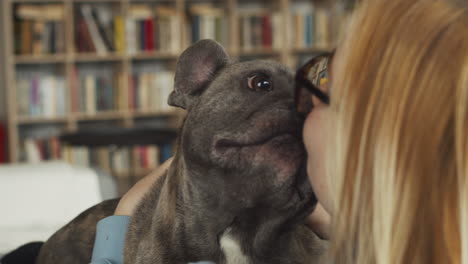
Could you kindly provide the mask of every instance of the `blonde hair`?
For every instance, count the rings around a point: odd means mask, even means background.
[[[328,170],[331,176],[335,197],[334,233],[331,253],[336,263],[381,264],[412,263],[468,263],[468,9],[466,4],[443,0],[375,0],[361,3],[353,18],[343,44],[339,49],[332,85],[332,108],[334,119]]]

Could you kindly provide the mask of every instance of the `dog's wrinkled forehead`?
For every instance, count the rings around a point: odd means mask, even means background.
[[[292,93],[291,87],[294,81],[292,72],[284,66],[274,61],[268,60],[255,60],[253,61],[237,62],[227,65],[223,70],[219,71],[208,87],[208,90],[216,89],[217,90],[223,89],[227,92],[230,92],[237,87],[241,87],[241,92],[253,92],[254,87],[260,80],[268,81],[271,86],[268,92],[273,93],[281,91],[285,92],[287,91]],[[260,89],[256,92],[262,92]],[[267,95],[267,92],[262,94]],[[255,77],[259,77],[256,80]]]
[[[244,62],[233,62],[222,46],[217,42],[210,40],[201,40],[191,46],[181,54],[177,64],[176,70],[174,91],[171,94],[168,101],[170,105],[180,107],[191,111],[192,107],[200,102],[200,95],[205,94],[207,90],[232,89],[234,90],[242,85],[247,84],[251,87],[261,88],[268,87],[267,83],[271,80],[274,82],[273,91],[276,91],[292,87],[293,75],[283,66],[273,61],[259,60]],[[259,74],[260,78],[256,78],[255,73]],[[275,84],[279,80],[279,85]]]
[[[229,75],[229,72],[233,73],[244,74],[257,71],[262,72],[269,73],[273,74],[273,77],[290,77],[292,81],[292,75],[291,71],[284,66],[274,61],[270,60],[253,60],[251,61],[247,61],[234,63],[226,67],[226,71]]]
[[[293,75],[291,71],[277,62],[264,60],[254,60],[256,61],[239,62],[235,62],[228,65],[218,72],[200,95],[196,109],[190,109],[193,111],[201,111],[212,114],[218,113],[226,118],[230,115],[233,120],[243,117],[249,116],[249,113],[257,110],[257,108],[270,109],[275,107],[283,101],[292,101],[293,95]]]

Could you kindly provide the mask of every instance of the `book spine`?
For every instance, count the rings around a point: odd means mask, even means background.
[[[80,35],[78,40],[81,41],[81,48],[80,52],[95,52],[97,51],[96,46],[92,38],[91,33],[89,29],[89,27],[85,19],[81,18],[79,21],[80,31],[79,30]]]
[[[159,20],[160,20],[158,16],[155,16],[153,20],[153,33],[154,49],[158,51],[162,50],[161,49],[161,45],[160,40],[161,42],[160,29],[160,24]]]
[[[90,33],[92,40],[93,43],[97,53],[100,54],[107,54],[108,51],[100,34],[96,22],[93,18],[92,11],[92,7],[89,5],[82,5],[81,8],[82,15],[86,23],[88,29]]]
[[[132,18],[128,18],[125,23],[126,29],[126,37],[127,49],[128,53],[132,55],[136,53],[137,51],[137,29],[136,25],[137,25],[136,21]]]
[[[139,22],[138,20],[138,33],[139,39],[138,37],[139,42],[138,49],[140,51],[145,51],[146,49],[145,45],[146,45],[145,25],[145,21],[144,20],[140,20]]]
[[[173,53],[177,53],[180,51],[181,43],[180,24],[180,20],[178,16],[171,16],[170,19],[170,25],[171,23],[170,30],[170,36],[171,42],[170,44],[171,50]]]
[[[114,34],[115,39],[114,40],[117,52],[121,53],[125,51],[125,34],[124,29],[125,25],[124,24],[124,20],[122,16],[116,16],[114,19],[114,28],[115,36]]]
[[[94,81],[95,87],[94,85],[95,91],[95,99],[94,103],[97,111],[101,111],[106,110],[105,107],[105,95],[104,91],[105,87],[101,76],[96,76],[94,77]]]
[[[95,114],[96,112],[96,93],[95,80],[94,76],[88,75],[85,78],[85,86],[86,104],[85,102],[86,109],[86,113],[89,114]]]
[[[56,36],[55,27],[55,22],[48,22],[46,26],[48,30],[48,35],[46,38],[46,52],[50,54],[55,54],[56,52],[56,44],[55,40]]]
[[[128,93],[125,93],[125,89],[124,82],[125,76],[121,71],[118,75],[117,83],[118,91],[117,95],[118,101],[117,101],[119,111],[120,110],[124,110],[128,108],[126,105],[126,103],[128,99]]]
[[[43,41],[42,39],[45,34],[45,23],[42,21],[36,21],[35,23],[34,21],[32,41],[32,54],[36,55],[38,54],[42,54],[44,49],[43,45]]]
[[[305,24],[306,22],[306,33],[305,31],[306,37],[306,46],[310,47],[313,43],[312,37],[314,33],[313,31],[312,14],[308,14],[304,17],[306,18]]]
[[[47,76],[42,78],[41,87],[42,94],[41,101],[41,105],[43,105],[43,115],[49,117],[56,116],[57,112],[56,111],[57,105],[56,82],[54,77],[52,76]]]
[[[54,29],[55,35],[54,39],[55,53],[61,53],[65,52],[64,30],[63,24],[64,23],[60,21],[56,21],[55,23],[54,21]]]
[[[106,24],[109,22],[102,21],[105,19],[101,19],[101,17],[106,15],[101,13],[107,12],[107,11],[103,9],[91,8],[91,13],[92,19],[95,25],[99,35],[99,37],[104,45],[107,51],[111,51],[114,50],[113,35],[112,28],[108,25]]]
[[[139,76],[138,95],[138,102],[139,110],[143,110],[146,111],[147,109],[148,91],[147,78],[147,74],[142,74]]]
[[[168,17],[164,17],[161,21],[161,36],[162,40],[161,44],[162,46],[162,50],[166,52],[170,50],[171,34],[170,21]]]
[[[316,16],[316,29],[317,45],[322,46],[324,46],[328,44],[329,34],[329,27],[328,14],[323,10],[317,10],[315,14]]]
[[[144,22],[145,48],[146,51],[150,51],[154,50],[154,38],[153,33],[154,31],[153,26],[153,21],[150,17],[150,19],[146,19]]]
[[[21,22],[21,41],[22,39],[21,46],[21,54],[32,54],[33,33],[33,22],[31,21],[25,20]]]
[[[65,80],[62,76],[58,78],[57,77],[55,81],[56,85],[56,103],[57,103],[55,112],[59,115],[64,115],[66,114],[67,100],[65,94],[66,94],[65,89]]]
[[[18,111],[20,115],[27,115],[31,113],[32,111],[30,110],[31,106],[32,98],[30,97],[31,95],[31,88],[30,81],[22,78],[17,80],[18,101]]]
[[[106,103],[106,108],[107,110],[111,110],[114,109],[115,105],[114,103],[115,101],[114,89],[113,82],[108,78],[104,78],[106,91],[105,97]]]
[[[136,76],[132,75],[129,79],[129,84],[128,89],[129,87],[128,96],[128,103],[129,109],[134,110],[136,109],[135,98],[135,90],[137,79],[136,81]]]
[[[281,34],[281,26],[282,20],[281,22],[281,17],[278,13],[274,13],[272,16],[272,45],[274,49],[280,49],[283,45],[283,43],[282,43],[284,35],[287,35],[285,39],[292,39],[290,35],[293,30],[289,30],[283,34]]]
[[[262,43],[263,47],[267,48],[271,48],[272,46],[272,33],[271,20],[270,16],[267,15],[262,17]]]
[[[31,81],[31,114],[32,116],[36,116],[40,114],[39,105],[39,80],[37,76],[34,76]]]
[[[196,15],[192,17],[192,43],[194,43],[200,39],[200,23],[201,17]]]
[[[242,19],[242,36],[243,44],[242,46],[244,50],[249,50],[252,48],[251,43],[251,29],[250,20],[248,16],[243,16]]]
[[[72,73],[71,76],[70,93],[71,105],[71,109],[69,109],[73,112],[78,112],[80,107],[80,95],[78,87],[79,83],[78,74],[76,67],[73,67]]]

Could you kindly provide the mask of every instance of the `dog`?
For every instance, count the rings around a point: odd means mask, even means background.
[[[292,72],[276,62],[260,60],[237,62],[231,60],[221,45],[211,40],[201,40],[184,51],[177,62],[174,89],[169,98],[169,104],[187,110],[187,115],[180,131],[178,146],[172,163],[167,172],[154,184],[135,210],[127,232],[124,253],[124,263],[141,264],[146,263],[159,264],[186,263],[206,260],[221,264],[265,264],[320,263],[328,244],[322,240],[305,225],[305,219],[313,210],[317,202],[309,183],[305,169],[305,152],[301,137],[303,120],[295,110],[293,95],[294,80]],[[37,264],[71,263],[90,263],[96,222],[113,213],[119,200],[110,200],[95,206],[83,213],[52,236],[41,249]]]

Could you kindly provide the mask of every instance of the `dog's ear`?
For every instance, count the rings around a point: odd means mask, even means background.
[[[222,46],[215,41],[211,40],[200,40],[191,46],[182,53],[178,60],[176,68],[174,91],[169,95],[168,104],[186,109],[190,107],[190,106],[213,79],[218,71],[229,63],[229,57]]]

